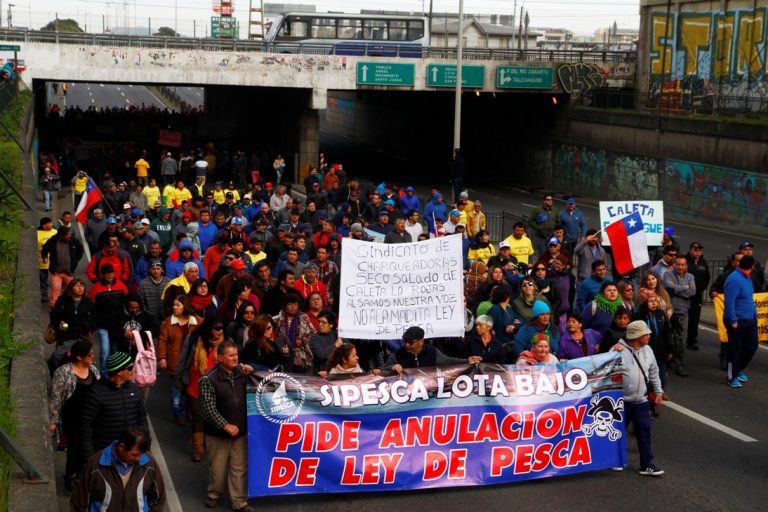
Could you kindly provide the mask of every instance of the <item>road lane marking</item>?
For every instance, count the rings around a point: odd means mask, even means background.
[[[719,330],[700,325],[699,329],[712,333],[719,334]],[[768,350],[768,346],[762,343],[759,343],[759,348],[764,350]]]
[[[523,206],[525,206],[533,208],[537,208],[539,206],[526,203],[519,203]]]
[[[722,424],[684,407],[674,402],[669,401],[664,403],[665,406],[670,408],[706,425],[722,432],[744,442],[758,442],[758,440],[735,430]]]
[[[152,440],[154,440],[153,447],[151,451],[158,465],[164,481],[166,493],[166,504],[170,512],[184,512],[170,474],[158,439],[153,429],[151,420],[147,417],[150,435]]]

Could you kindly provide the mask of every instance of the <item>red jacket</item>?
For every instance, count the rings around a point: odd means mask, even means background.
[[[318,279],[312,284],[307,283],[303,275],[301,278],[295,281],[294,287],[305,300],[306,300],[312,292],[319,292],[322,297],[324,306],[327,306],[327,293],[325,285]]]
[[[211,277],[215,273],[219,266],[221,259],[230,249],[227,245],[224,249],[220,249],[217,244],[213,243],[206,251],[203,260],[203,264],[206,276]]]
[[[102,265],[108,263],[114,267],[116,278],[126,283],[132,282],[133,268],[130,256],[124,251],[119,249],[115,255],[110,256],[105,254],[105,249],[103,249],[93,256],[86,269],[86,275],[93,284],[100,279],[99,270]]]
[[[315,249],[320,247],[324,247],[328,245],[330,235],[334,232],[328,232],[318,231],[313,237],[313,241]]]

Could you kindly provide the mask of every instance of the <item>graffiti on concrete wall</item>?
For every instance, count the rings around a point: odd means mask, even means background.
[[[650,74],[649,91],[652,97],[657,96],[670,108],[706,108],[711,105],[715,96],[739,98],[749,97],[768,98],[768,87],[766,83],[766,45],[768,24],[766,18],[768,9],[764,7],[723,11],[670,13],[669,18],[664,11],[650,14],[649,70]],[[746,103],[745,107],[755,111]]]
[[[666,211],[685,217],[726,222],[731,224],[742,223],[765,225],[768,221],[768,180],[764,175],[742,170],[671,159],[658,159],[569,144],[556,144],[552,148],[553,181],[557,183],[562,183],[565,191],[608,200],[643,199],[664,201]]]
[[[579,63],[561,64],[557,69],[557,75],[563,90],[575,98],[583,94],[596,88],[604,86],[606,82],[606,77],[603,70],[597,65],[592,63]]]

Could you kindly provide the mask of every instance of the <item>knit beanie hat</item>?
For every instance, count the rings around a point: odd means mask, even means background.
[[[533,306],[533,316],[534,318],[542,314],[551,313],[549,306],[545,302],[541,301],[536,301]]]
[[[129,366],[132,362],[131,357],[127,354],[123,352],[116,352],[109,355],[106,362],[108,375],[114,375]]]

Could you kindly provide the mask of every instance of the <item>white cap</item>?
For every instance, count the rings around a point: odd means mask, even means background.
[[[151,223],[149,219],[147,218],[142,218],[140,221],[141,224],[147,226],[149,226]]]
[[[129,203],[124,203],[123,208],[124,209],[131,209],[132,207],[133,206]]]
[[[503,241],[499,243],[499,249],[505,248],[509,248],[511,247],[508,241]]]

